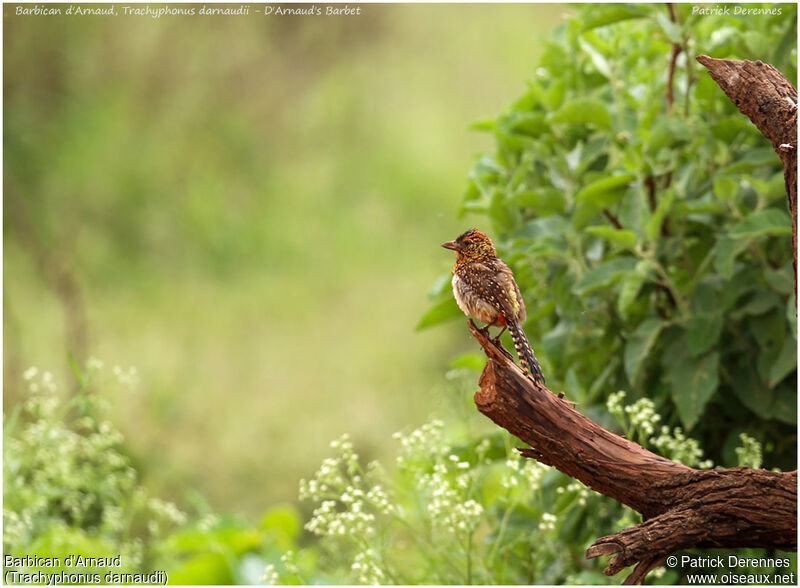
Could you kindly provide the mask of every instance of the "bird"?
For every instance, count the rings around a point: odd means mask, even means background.
[[[470,229],[452,241],[445,242],[441,246],[455,252],[456,262],[452,270],[452,286],[455,299],[460,309],[468,316],[473,317],[486,324],[485,333],[491,325],[503,327],[495,340],[508,328],[520,362],[525,370],[535,382],[545,385],[545,380],[532,348],[521,326],[526,317],[526,307],[519,288],[508,265],[499,258],[494,244],[488,235],[476,229]]]

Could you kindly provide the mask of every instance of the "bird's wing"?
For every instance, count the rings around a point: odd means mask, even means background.
[[[496,267],[496,271],[502,283],[508,285],[509,288],[513,287],[513,298],[512,303],[516,301],[515,309],[515,313],[520,322],[525,321],[527,316],[525,304],[520,289],[513,276],[512,271],[505,262],[498,258],[495,262]]]
[[[505,316],[524,320],[525,312],[524,302],[517,285],[514,280],[511,271],[505,263],[498,259],[495,263],[490,265],[482,263],[471,263],[458,276],[474,291],[482,298],[503,312]]]
[[[514,290],[519,306],[517,316],[520,322],[524,322],[527,316],[525,303],[519,287],[514,278],[512,272],[505,263],[500,260],[507,271],[507,279],[513,284]]]

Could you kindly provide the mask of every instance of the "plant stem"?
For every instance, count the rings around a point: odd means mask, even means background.
[[[467,567],[466,584],[471,586],[472,582],[472,547],[473,531],[470,531],[468,535],[467,544],[466,563]]]

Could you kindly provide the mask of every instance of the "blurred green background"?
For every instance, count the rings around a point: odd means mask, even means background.
[[[367,459],[387,454],[393,431],[416,426],[453,400],[440,392],[448,359],[474,346],[464,325],[416,333],[414,327],[427,306],[426,291],[453,259],[437,246],[471,225],[455,217],[475,154],[490,147],[492,138],[468,131],[468,122],[497,113],[533,74],[541,42],[569,9],[556,5],[363,5],[358,17],[69,17],[15,16],[15,4],[4,9],[4,411],[23,399],[22,371],[31,364],[53,371],[61,383],[71,382],[67,355],[138,369],[139,386],[112,399],[112,420],[120,426],[148,486],[165,497],[185,504],[190,491],[199,491],[216,510],[257,515],[275,501],[295,500],[298,479],[309,474],[329,451],[328,440],[348,431]]]

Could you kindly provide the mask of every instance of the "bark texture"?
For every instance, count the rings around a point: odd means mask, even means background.
[[[781,473],[743,468],[696,470],[657,455],[593,422],[544,386],[532,381],[514,362],[506,350],[492,341],[470,321],[470,328],[489,358],[474,399],[479,411],[532,447],[521,453],[572,476],[597,491],[629,506],[644,516],[641,524],[597,540],[585,553],[588,558],[615,554],[604,572],[611,576],[628,566],[639,564],[625,583],[642,582],[648,572],[673,551],[695,547],[760,547],[795,551],[797,532],[797,472]]]

